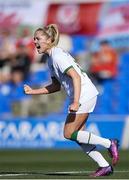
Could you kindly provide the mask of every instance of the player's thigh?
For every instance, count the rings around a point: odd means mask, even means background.
[[[79,130],[84,128],[85,122],[87,121],[89,114],[90,113],[75,114],[69,113],[66,119],[66,121],[64,127],[64,135],[66,138],[70,138],[72,133],[75,131]]]

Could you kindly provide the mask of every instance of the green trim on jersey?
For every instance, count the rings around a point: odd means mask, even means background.
[[[72,64],[71,66],[70,66],[64,70],[64,74],[65,73],[71,68],[73,68]]]
[[[77,140],[78,131],[76,131],[71,134],[71,138],[70,139],[74,141],[78,141]]]

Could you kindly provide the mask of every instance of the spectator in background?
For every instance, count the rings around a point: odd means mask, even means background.
[[[29,77],[30,67],[31,61],[29,56],[28,55],[26,48],[23,44],[19,44],[19,46],[17,48],[17,52],[12,60],[10,66],[11,64],[11,99],[13,99],[11,107],[12,107],[12,111],[13,115],[17,116],[21,115],[25,115],[25,112],[27,115],[28,109],[28,104],[29,102],[27,98],[25,98],[24,92],[20,89],[24,86],[23,85],[28,78]]]
[[[29,55],[28,54],[28,50],[27,50],[25,45],[21,43],[17,46],[17,52],[14,58],[12,59],[11,64],[11,71],[14,72],[20,73],[19,74],[19,76],[22,76],[21,79],[22,79],[23,76],[23,81],[24,79],[25,81],[28,77],[30,71],[31,59]],[[13,77],[13,73],[12,74]]]
[[[98,52],[94,52],[92,55],[90,71],[93,77],[93,79],[94,79],[100,84],[104,81],[102,80],[110,79],[114,78],[117,74],[117,70],[118,58],[117,52],[111,47],[108,41],[105,40],[100,42],[100,50]]]
[[[15,44],[15,38],[11,33],[11,31],[7,30],[1,30],[0,37],[0,71],[1,81],[4,82],[8,82],[10,79],[10,62],[14,55],[16,51]]]
[[[26,51],[28,55],[29,56],[31,61],[33,61],[35,56],[35,48],[32,37],[31,38],[31,33],[29,29],[30,28],[24,28],[21,34],[21,37],[17,40],[16,45],[17,49],[19,46],[20,45],[22,45],[20,44],[24,45],[25,48],[26,46]]]
[[[0,68],[1,68],[9,61],[11,57],[16,51],[15,44],[15,40],[10,31],[8,30],[2,30],[0,34]]]

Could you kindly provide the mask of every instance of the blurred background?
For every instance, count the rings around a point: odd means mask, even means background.
[[[38,55],[35,49],[33,41],[33,34],[36,28],[44,26],[51,23],[57,23],[60,33],[60,39],[59,46],[71,53],[71,54],[87,73],[99,91],[98,101],[95,110],[90,117],[86,128],[90,131],[108,138],[118,138],[120,141],[120,148],[125,150],[129,148],[129,95],[129,0],[116,1],[74,0],[4,0],[0,0],[0,149],[42,149],[46,148],[55,149],[73,149],[77,148],[76,144],[68,141],[63,138],[63,124],[67,114],[68,100],[63,90],[54,94],[43,96],[35,96],[25,95],[23,89],[23,85],[27,84],[34,88],[41,87],[51,82],[51,80],[47,64],[48,57],[44,55]]]

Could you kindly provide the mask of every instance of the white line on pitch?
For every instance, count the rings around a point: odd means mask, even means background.
[[[64,175],[67,174],[78,174],[87,173],[91,173],[95,171],[56,171],[58,172],[54,171],[56,172],[48,172],[47,174],[49,175],[50,174],[54,174],[55,173],[55,175],[58,174],[56,175],[61,174],[63,175],[64,173]],[[12,173],[4,174],[0,174],[0,177],[4,176],[2,177],[7,176],[23,176],[21,175],[25,176],[32,175],[32,176],[36,174],[32,172],[30,173],[24,173],[10,174]],[[129,171],[129,170],[117,170],[113,172],[117,173],[128,173]],[[42,174],[40,171],[40,175],[45,175],[46,173],[43,172]],[[38,175],[37,173],[36,175]]]
[[[23,173],[17,174],[13,174],[9,173],[11,174],[7,173],[9,174],[2,174],[4,175],[0,174],[0,177],[5,176],[17,176],[26,175],[30,175],[27,173]]]
[[[81,173],[79,174],[84,173],[91,173],[95,171],[61,171],[63,172],[59,171],[61,172],[58,171],[54,173],[59,174],[67,174],[65,173],[74,174],[72,173],[77,174],[78,174]],[[128,173],[129,171],[129,170],[117,170],[113,172],[117,173]]]

